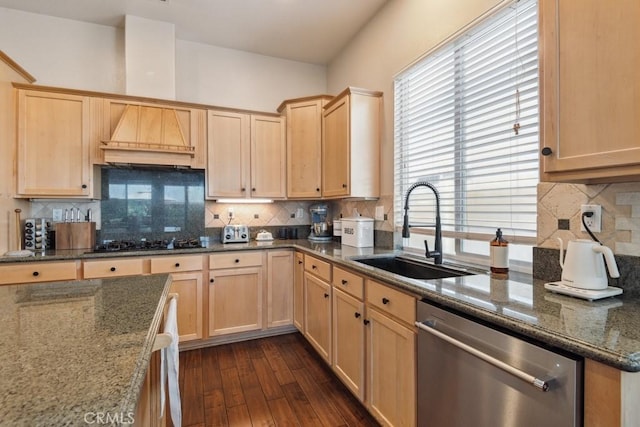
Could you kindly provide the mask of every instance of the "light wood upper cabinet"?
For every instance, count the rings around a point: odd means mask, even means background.
[[[18,89],[17,186],[17,197],[93,197],[93,175],[90,160],[90,97],[84,96],[35,90]]]
[[[577,2],[554,0],[540,0],[540,39],[541,62],[540,71],[542,100],[541,171],[542,180],[564,182],[612,182],[640,178],[640,80],[637,75],[640,68],[640,51],[634,43],[640,39],[640,3],[633,0],[610,2],[591,0]]]
[[[321,184],[322,170],[321,166],[322,146],[322,120],[323,108],[332,97],[327,95],[317,97],[301,98],[284,101],[277,110],[286,116],[287,130],[287,197],[291,199],[317,199],[321,197]]]
[[[380,121],[382,93],[354,88],[347,88],[324,107],[323,119],[322,168],[322,198],[357,197],[378,198],[380,191]]]
[[[179,166],[187,166],[201,170],[205,167],[206,123],[206,110],[169,104],[148,103],[131,99],[121,99],[103,98],[101,108],[102,131],[94,146],[93,156],[95,163],[124,163]]]
[[[285,119],[278,116],[256,115],[226,111],[210,110],[208,114],[207,196],[211,199],[224,198],[246,198],[250,197],[269,198],[284,198],[286,194],[286,168]]]

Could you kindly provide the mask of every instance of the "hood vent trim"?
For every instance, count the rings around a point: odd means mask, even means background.
[[[127,105],[109,141],[102,141],[101,149],[103,150],[105,163],[127,163],[178,166],[190,166],[195,154],[195,147],[190,146],[186,140],[176,113],[175,109],[138,105]]]

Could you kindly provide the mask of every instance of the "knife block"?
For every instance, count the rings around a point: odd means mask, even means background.
[[[95,246],[95,242],[96,222],[78,222],[76,223],[56,223],[55,232],[56,230],[56,250],[71,249],[93,249]]]

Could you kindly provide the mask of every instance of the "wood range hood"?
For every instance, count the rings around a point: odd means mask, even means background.
[[[171,108],[139,105],[127,105],[109,141],[102,141],[101,149],[103,150],[105,163],[117,164],[165,165],[170,166],[191,166],[196,150],[186,140],[175,110]]]

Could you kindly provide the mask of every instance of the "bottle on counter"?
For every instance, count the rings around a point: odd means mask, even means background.
[[[496,232],[496,237],[490,241],[490,269],[492,273],[507,274],[509,269],[509,260],[508,247],[509,243],[502,236],[502,232],[499,227]]]

